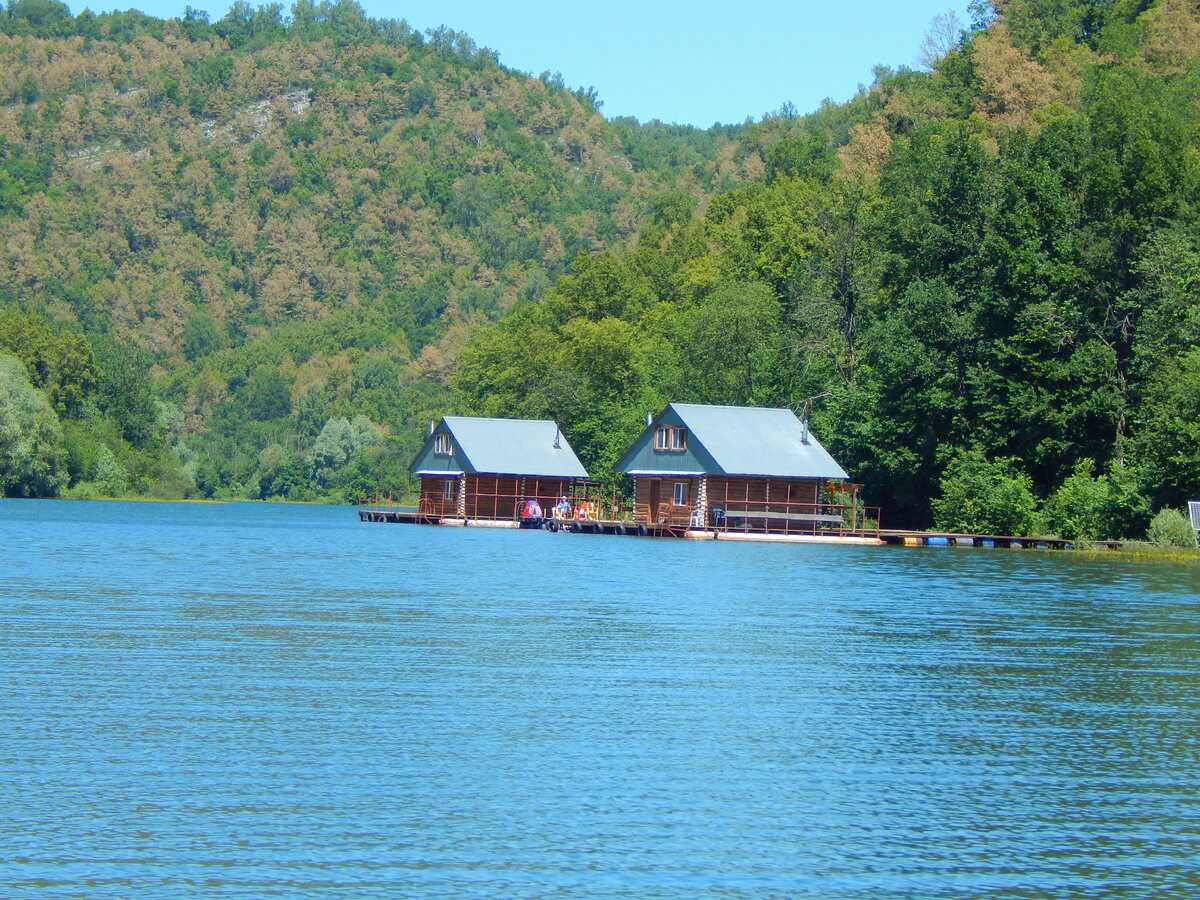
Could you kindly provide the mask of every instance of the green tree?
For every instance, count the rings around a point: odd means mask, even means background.
[[[309,464],[314,483],[322,487],[328,487],[336,472],[351,462],[359,452],[382,443],[383,437],[379,429],[364,416],[356,416],[352,419],[338,417],[329,420],[316,439],[309,455]]]
[[[783,176],[800,177],[811,177],[826,181],[832,177],[836,167],[836,158],[826,140],[813,132],[794,138],[786,138],[775,143],[768,153],[767,168],[768,178],[772,180]]]
[[[101,446],[97,454],[95,465],[95,482],[104,496],[111,497],[118,497],[125,496],[129,491],[129,485],[128,474],[112,452],[107,446]]]
[[[0,314],[0,351],[11,353],[24,362],[34,386],[46,391],[57,412],[64,417],[78,417],[82,412],[84,401],[93,395],[98,385],[99,372],[91,345],[82,335],[69,330],[55,331],[44,318],[14,310]]]
[[[70,22],[71,14],[67,5],[56,0],[11,0],[8,7],[8,15],[15,20],[23,20],[38,33],[47,34],[55,34]]]
[[[1144,533],[1150,518],[1150,502],[1140,488],[1136,470],[1118,459],[1112,459],[1106,473],[1107,489],[1104,516],[1105,527],[1104,536],[1113,539],[1135,537]]]
[[[224,341],[224,336],[217,325],[210,316],[203,312],[196,312],[188,320],[184,327],[182,338],[184,354],[189,361],[194,361],[201,358],[222,348]]]
[[[60,423],[48,399],[30,383],[24,364],[13,356],[0,354],[0,496],[19,497],[54,497],[67,483],[66,455]]]
[[[257,473],[258,497],[262,499],[278,496],[287,497],[291,499],[301,499],[311,494],[308,476],[309,468],[302,457],[289,451],[279,444],[268,445],[260,454]]]
[[[269,421],[291,415],[292,405],[290,392],[292,380],[286,375],[275,367],[264,365],[256,368],[241,390],[246,399],[246,406],[251,417],[258,421]]]
[[[1106,531],[1105,516],[1109,499],[1108,483],[1105,476],[1093,477],[1095,465],[1092,459],[1084,459],[1077,463],[1074,471],[1046,502],[1044,509],[1044,519],[1047,529],[1066,538],[1096,539],[1110,536]]]
[[[97,351],[100,373],[97,394],[101,408],[117,422],[125,439],[136,447],[148,447],[157,437],[156,427],[158,415],[150,372],[150,360],[147,353],[109,339],[98,342]]]
[[[682,313],[677,319],[676,340],[683,362],[681,383],[674,387],[679,399],[731,405],[759,405],[774,400],[771,381],[777,376],[780,305],[772,290],[764,284],[751,282],[726,285],[716,290],[697,306]]]
[[[1183,549],[1195,549],[1197,545],[1197,534],[1188,517],[1180,511],[1173,508],[1164,507],[1152,518],[1148,531],[1148,540],[1161,546]]]
[[[940,482],[940,496],[932,503],[936,528],[952,532],[1022,536],[1031,534],[1038,528],[1037,503],[1029,477],[1019,470],[1016,459],[989,460],[979,449],[961,451],[949,464]]]
[[[1200,348],[1194,348],[1180,357],[1164,359],[1148,383],[1145,399],[1137,413],[1137,428],[1133,442],[1145,492],[1155,502],[1161,504],[1180,504],[1200,494]]]

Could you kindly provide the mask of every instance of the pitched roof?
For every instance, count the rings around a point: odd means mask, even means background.
[[[445,416],[444,422],[456,441],[471,470],[477,473],[514,474],[572,478],[587,478],[587,473],[555,423],[548,420],[527,420]],[[560,446],[554,447],[556,435]]]
[[[672,403],[671,407],[711,457],[723,474],[838,479],[848,479],[848,475],[819,442],[790,409],[738,407]]]

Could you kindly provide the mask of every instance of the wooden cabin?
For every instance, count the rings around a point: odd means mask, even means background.
[[[571,495],[573,485],[588,476],[557,424],[551,421],[445,416],[431,427],[428,437],[409,469],[421,479],[419,514],[429,517],[486,522],[516,522],[525,500],[536,499],[548,515],[558,498]]]
[[[791,410],[673,403],[656,416],[649,417],[646,428],[616,467],[634,480],[635,522],[652,527],[683,530],[702,529],[780,534],[852,534],[861,531],[868,514],[857,501],[857,488],[808,428]]]

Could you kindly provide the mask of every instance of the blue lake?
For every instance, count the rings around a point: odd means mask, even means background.
[[[1,501],[0,530],[0,892],[131,896],[324,894],[330,896],[542,896],[553,893],[630,897],[1129,894],[1200,893],[1200,569],[1029,551],[753,545],[359,523],[349,508]]]

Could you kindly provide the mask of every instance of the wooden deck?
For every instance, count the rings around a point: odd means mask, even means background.
[[[595,534],[639,534],[637,526],[630,521],[586,518],[557,519],[547,518],[536,524],[526,524],[515,519],[497,518],[476,518],[469,516],[464,519],[453,514],[442,514],[423,512],[414,507],[389,507],[366,505],[358,507],[357,514],[360,521],[366,523],[447,525],[471,527],[544,529],[548,531]]]
[[[818,543],[875,545],[886,544],[909,547],[957,547],[1058,550],[1071,549],[1074,541],[1058,538],[884,529],[868,534],[812,534],[744,533],[734,529],[694,528],[683,517],[667,517],[665,521],[653,523],[613,519],[546,519],[535,525],[507,519],[474,519],[424,513],[413,507],[365,505],[357,509],[359,521],[366,523],[417,524],[467,527],[520,528],[543,528],[550,532],[684,538],[699,540],[738,540],[789,543]],[[1097,541],[1090,545],[1120,550],[1121,541]],[[810,514],[793,514],[796,518],[808,521],[819,518]],[[751,518],[746,511],[731,512],[731,516]]]
[[[959,547],[1056,550],[1071,549],[1075,541],[1059,538],[1003,535],[992,535],[888,529],[880,530],[880,538],[887,544],[912,547],[922,546],[931,547]],[[1122,545],[1121,541],[1095,541],[1089,545],[1119,550]]]
[[[433,517],[419,513],[416,508],[402,507],[391,508],[372,506],[358,507],[358,517],[361,522],[386,523],[437,524],[439,517]]]

